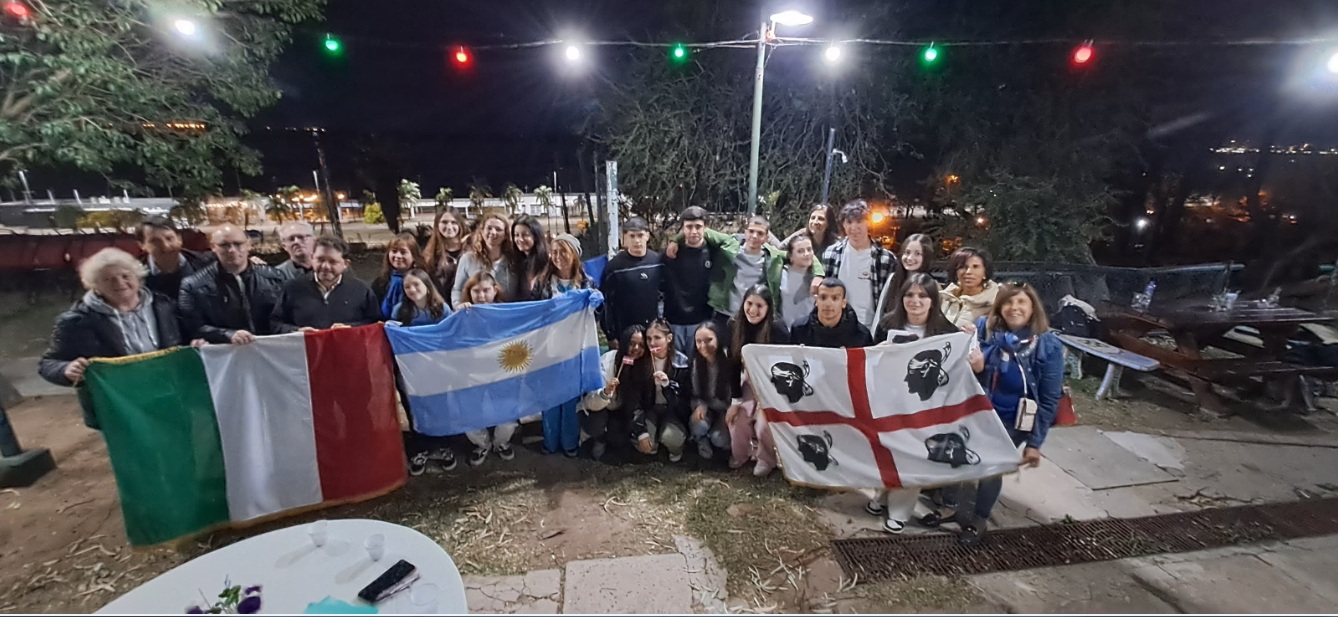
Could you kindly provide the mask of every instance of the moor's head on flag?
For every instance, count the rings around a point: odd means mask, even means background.
[[[813,395],[813,388],[805,381],[808,373],[808,365],[806,361],[802,366],[787,362],[779,362],[772,365],[770,381],[780,395],[785,397],[791,403],[796,403],[805,396]]]
[[[905,380],[910,393],[918,395],[921,401],[927,401],[932,397],[939,387],[947,385],[949,381],[948,373],[942,367],[951,354],[951,344],[944,342],[942,349],[925,349],[914,355],[907,365]]]

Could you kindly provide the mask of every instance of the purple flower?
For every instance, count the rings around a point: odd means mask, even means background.
[[[255,614],[261,609],[261,598],[258,596],[248,596],[237,605],[237,612],[240,614]]]
[[[205,614],[205,610],[198,606],[192,606],[186,610],[186,614]]]
[[[245,595],[259,594],[261,590],[261,585],[254,585],[256,586],[247,587],[244,591]]]

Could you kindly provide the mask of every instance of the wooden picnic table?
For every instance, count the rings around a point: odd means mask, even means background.
[[[1302,404],[1313,409],[1313,403],[1299,379],[1303,375],[1338,376],[1338,368],[1299,365],[1284,360],[1288,338],[1303,324],[1328,322],[1329,318],[1304,310],[1288,307],[1267,307],[1258,302],[1241,301],[1231,310],[1214,312],[1206,299],[1156,303],[1143,313],[1130,307],[1107,302],[1098,307],[1098,316],[1108,327],[1108,340],[1125,349],[1157,360],[1174,375],[1188,382],[1200,407],[1211,412],[1224,415],[1229,413],[1224,401],[1213,391],[1213,384],[1243,386],[1257,377],[1267,382],[1283,382],[1288,407],[1295,402],[1294,394],[1300,391]],[[1240,325],[1257,329],[1262,347],[1225,336]],[[1142,337],[1153,331],[1166,331],[1174,340],[1177,348],[1169,349],[1146,341]],[[1203,352],[1206,347],[1215,347],[1243,357],[1237,358],[1205,358]]]

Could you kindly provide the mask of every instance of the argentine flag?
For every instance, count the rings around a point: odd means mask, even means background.
[[[515,421],[604,387],[594,312],[604,299],[596,290],[575,290],[546,301],[471,306],[468,310],[456,311],[438,324],[413,327],[386,326],[385,330],[404,380],[416,432],[432,436],[452,435]]]

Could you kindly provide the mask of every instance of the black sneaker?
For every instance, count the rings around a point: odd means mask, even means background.
[[[514,451],[509,444],[499,444],[495,449],[499,458],[504,461],[509,461],[514,459],[515,455]]]
[[[984,525],[982,522],[979,526],[970,524],[961,526],[961,531],[958,536],[958,543],[962,546],[968,548],[973,548],[979,546],[985,534],[984,529]]]
[[[468,463],[472,466],[478,466],[485,462],[489,453],[489,448],[477,447],[471,452]]]
[[[455,454],[450,448],[445,448],[433,453],[431,457],[442,471],[449,471],[454,469],[457,465]]]
[[[876,516],[881,516],[887,514],[887,508],[880,500],[871,500],[866,503],[865,510],[870,514]]]
[[[426,467],[428,460],[427,454],[421,452],[414,455],[410,458],[408,466],[410,476],[420,476],[426,471]]]

